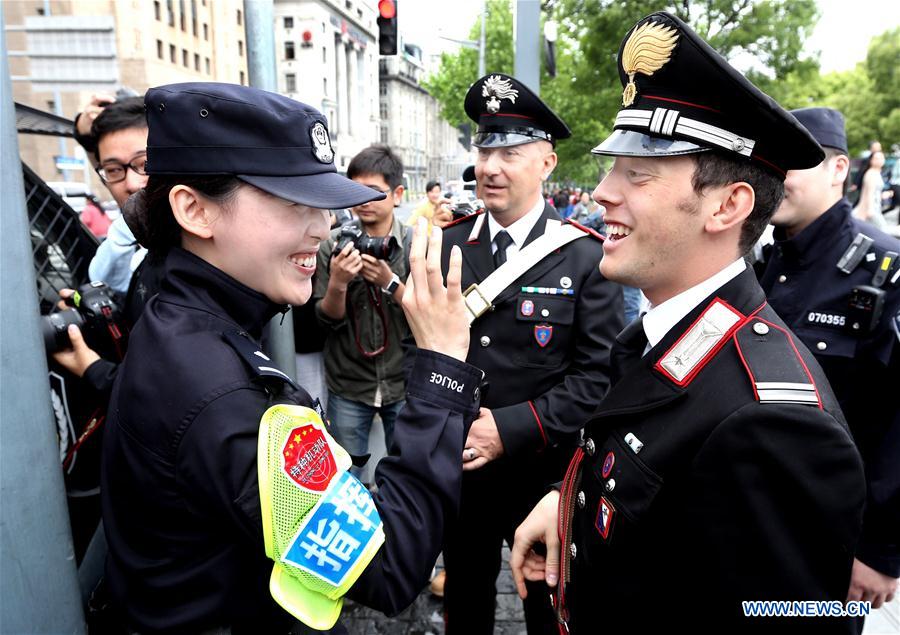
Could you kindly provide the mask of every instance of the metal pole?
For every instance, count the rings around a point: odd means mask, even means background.
[[[249,82],[251,86],[272,92],[277,92],[274,29],[274,0],[244,0],[244,6]],[[267,325],[265,337],[267,352],[278,368],[293,378],[296,378],[296,357],[292,316],[288,313],[284,316],[278,315]]]
[[[485,66],[486,29],[486,1],[482,0],[482,4],[480,42],[479,45],[479,67],[478,76],[483,78],[486,73]]]
[[[541,42],[540,25],[540,0],[517,0],[514,24],[515,57],[514,72],[515,76],[537,94],[540,95],[540,46]]]
[[[5,19],[0,11],[0,164],[0,235],[4,241],[0,254],[0,293],[6,309],[0,313],[0,400],[3,406],[0,427],[0,581],[0,633],[85,633],[85,629],[56,432],[49,399],[48,372],[39,326],[39,312],[17,138],[14,109],[5,37]]]

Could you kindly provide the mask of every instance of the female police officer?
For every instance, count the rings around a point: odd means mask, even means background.
[[[315,406],[257,347],[262,327],[277,313],[309,299],[319,241],[328,235],[327,209],[351,207],[384,196],[336,174],[325,118],[315,109],[286,98],[247,87],[196,83],[150,89],[145,100],[149,128],[147,185],[137,201],[143,245],[168,251],[166,279],[131,335],[129,351],[116,380],[104,440],[102,474],[103,515],[109,548],[107,584],[130,632],[286,632],[294,623],[289,613],[316,629],[329,628],[336,620],[344,594],[391,614],[409,605],[424,584],[440,547],[445,519],[457,509],[464,433],[478,409],[479,371],[461,362],[469,345],[459,286],[459,253],[454,254],[456,275],[444,290],[439,270],[440,237],[418,232],[411,251],[412,281],[403,300],[419,349],[405,408],[396,425],[395,455],[383,460],[375,476],[380,490],[373,498],[346,473],[349,458],[332,440],[314,412],[297,406]]]

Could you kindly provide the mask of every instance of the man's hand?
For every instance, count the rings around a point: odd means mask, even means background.
[[[338,284],[345,289],[350,282],[363,268],[363,261],[360,252],[356,249],[352,243],[348,243],[342,251],[333,256],[330,269],[331,280]]]
[[[470,471],[478,469],[500,456],[505,452],[503,446],[494,417],[489,409],[481,407],[478,418],[472,424],[463,451],[463,471]]]
[[[548,493],[535,507],[529,515],[516,530],[510,560],[510,566],[519,596],[524,599],[527,595],[525,580],[532,581],[545,580],[550,588],[556,586],[559,576],[560,544],[558,534],[558,520],[559,492],[554,490]],[[546,544],[546,558],[534,552],[533,547],[538,542]]]
[[[100,359],[100,356],[94,351],[88,347],[84,340],[80,330],[75,324],[69,324],[67,331],[72,347],[52,354],[53,359],[67,370],[78,377],[82,377],[89,366]]]
[[[77,133],[84,136],[90,135],[93,122],[106,106],[116,101],[115,95],[104,93],[93,94],[90,101],[84,108],[77,119]]]
[[[366,281],[382,289],[390,283],[393,277],[393,273],[386,261],[377,259],[370,255],[366,254],[361,256],[362,262],[362,267],[360,274]]]
[[[443,197],[437,201],[432,218],[432,223],[438,227],[443,228],[453,220],[453,216],[449,206],[451,200]]]
[[[847,601],[870,601],[873,608],[879,608],[893,599],[898,589],[898,579],[883,574],[854,558],[850,585]]]
[[[415,230],[410,249],[409,259],[411,272],[406,284],[402,300],[402,305],[411,331],[419,349],[432,350],[464,361],[467,355],[469,343],[469,330],[461,288],[461,277],[462,255],[459,246],[454,246],[451,253],[446,288],[444,284],[441,271],[441,253],[442,237],[440,228],[433,228],[429,237],[426,219],[420,218]]]

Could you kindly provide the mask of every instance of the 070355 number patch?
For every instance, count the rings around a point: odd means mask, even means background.
[[[835,314],[815,312],[810,311],[807,316],[807,322],[811,324],[816,324],[831,325],[841,327],[846,324],[846,316]]]

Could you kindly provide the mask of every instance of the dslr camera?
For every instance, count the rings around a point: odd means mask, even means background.
[[[48,355],[72,346],[66,329],[71,324],[77,325],[82,332],[88,346],[98,352],[101,356],[111,359],[108,355],[121,357],[120,351],[124,349],[119,341],[126,335],[122,310],[116,301],[114,293],[105,283],[97,281],[81,286],[71,297],[64,300],[71,308],[41,317],[41,330]]]
[[[376,237],[367,236],[361,228],[354,224],[341,226],[341,231],[333,253],[340,253],[348,244],[352,244],[362,254],[367,254],[377,259],[384,260],[390,260],[394,255],[399,247],[398,242],[394,236]]]
[[[485,208],[484,202],[480,199],[475,198],[470,192],[466,191],[461,194],[451,197],[451,201],[448,207],[452,213],[454,221],[467,216],[483,211]]]

